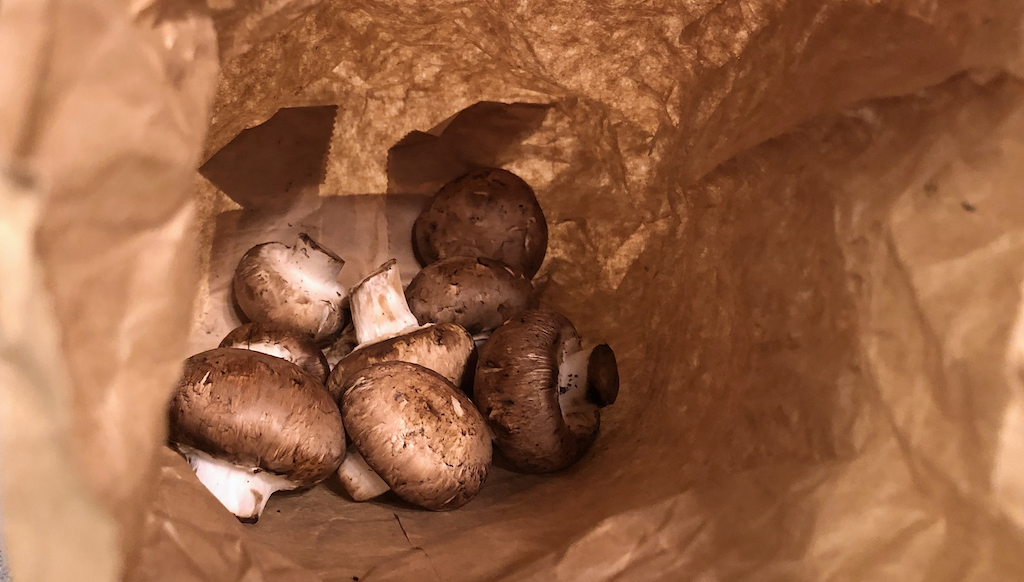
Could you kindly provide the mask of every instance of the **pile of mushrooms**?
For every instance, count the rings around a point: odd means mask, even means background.
[[[274,240],[252,247],[239,260],[233,278],[233,297],[249,321],[228,333],[218,347],[189,357],[168,408],[170,443],[187,459],[201,482],[241,521],[256,522],[274,491],[309,488],[335,475],[353,501],[368,501],[389,492],[405,501],[433,511],[453,510],[471,501],[484,485],[495,456],[515,472],[544,473],[562,470],[583,458],[598,436],[601,409],[615,402],[618,390],[617,364],[610,346],[585,343],[569,319],[556,311],[540,308],[531,280],[541,267],[547,248],[547,222],[532,189],[521,178],[503,169],[483,168],[453,179],[435,194],[415,222],[411,238],[422,269],[403,290],[396,260],[388,260],[348,290],[337,281],[345,260],[304,233],[291,246]]]

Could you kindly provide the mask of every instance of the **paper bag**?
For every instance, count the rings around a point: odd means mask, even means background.
[[[1024,439],[1021,284],[1024,279],[1024,175],[1024,6],[1009,0],[902,2],[888,0],[560,3],[251,1],[232,3],[7,0],[0,8],[0,104],[0,342],[0,479],[7,554],[16,580],[739,580],[1017,580],[1024,576]],[[164,407],[185,356],[214,345],[237,319],[227,283],[233,263],[253,241],[310,232],[345,250],[345,277],[357,279],[384,257],[399,256],[406,281],[416,270],[405,232],[427,195],[466,169],[491,164],[513,170],[534,187],[549,223],[550,247],[535,282],[543,305],[565,312],[585,337],[610,343],[619,358],[621,399],[603,412],[600,438],[581,462],[558,474],[528,477],[495,467],[479,497],[457,511],[433,514],[387,499],[356,505],[330,484],[273,497],[258,524],[241,525],[199,484],[184,461],[165,446]]]

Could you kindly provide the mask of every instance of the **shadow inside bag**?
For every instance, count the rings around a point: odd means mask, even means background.
[[[623,382],[618,403],[602,411],[600,432],[591,450],[569,469],[546,475],[514,474],[498,456],[478,497],[456,511],[437,513],[414,508],[390,495],[356,504],[331,481],[307,491],[273,495],[258,524],[244,526],[252,538],[329,579],[390,579],[388,572],[407,574],[421,561],[436,578],[469,568],[465,549],[470,543],[488,563],[473,562],[473,578],[497,577],[509,559],[538,556],[565,546],[609,517],[656,506],[710,474],[747,468],[776,453],[790,459],[833,457],[828,433],[836,399],[835,379],[847,363],[852,331],[841,323],[850,307],[844,288],[843,264],[833,229],[833,206],[810,179],[794,184],[800,166],[761,177],[760,166],[789,167],[786,154],[768,147],[714,172],[679,198],[676,211],[686,216],[686,229],[666,218],[657,223],[630,223],[637,211],[601,203],[605,185],[614,180],[582,150],[563,154],[579,200],[550,199],[562,195],[559,182],[545,183],[537,194],[553,232],[545,265],[535,282],[543,305],[564,311],[584,336],[613,344]],[[346,260],[340,279],[350,286],[391,257],[397,257],[404,284],[420,269],[411,249],[411,226],[437,187],[473,167],[514,165],[557,156],[544,148],[562,147],[551,138],[588,121],[575,103],[545,105],[477,103],[428,130],[412,132],[389,149],[387,193],[347,195],[319,191],[313,163],[267,166],[281,198],[245,194],[254,180],[249,162],[217,153],[203,172],[243,207],[217,216],[209,269],[209,301],[193,339],[193,352],[214,347],[240,320],[231,307],[230,275],[242,254],[253,245],[275,239],[289,244],[305,231]],[[301,149],[329,157],[322,128],[329,123],[328,111],[280,112],[263,126],[250,129],[225,148],[229,153],[266,132],[265,147]],[[600,228],[636,230],[647,238],[619,277],[601,267],[604,239],[625,241],[630,235],[600,236]],[[568,237],[592,242],[592,247],[566,246],[558,229],[579,229]],[[323,548],[344,548],[344,556],[322,552]],[[714,505],[713,491],[703,501]]]

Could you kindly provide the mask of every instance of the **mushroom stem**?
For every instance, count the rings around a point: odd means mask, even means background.
[[[490,336],[492,332],[488,331],[486,332],[482,332],[472,336],[473,341],[476,348],[480,348],[487,340]]]
[[[419,323],[410,310],[405,297],[396,260],[392,259],[362,281],[350,293],[350,302],[353,322],[359,346],[398,335],[419,327]]]
[[[266,471],[238,466],[215,458],[196,449],[189,449],[183,453],[201,483],[230,511],[241,520],[255,522],[263,511],[270,496],[276,491],[295,489],[296,485],[284,477]]]
[[[346,456],[338,470],[338,475],[346,491],[354,501],[360,502],[375,498],[387,492],[390,488],[373,469],[369,467],[365,460],[355,447],[349,447]]]
[[[615,402],[618,390],[618,377],[616,361],[613,352],[607,344],[601,344],[593,348],[564,354],[559,368],[558,395],[560,408],[564,411],[572,410],[585,406],[595,405],[602,408]],[[567,351],[572,347],[568,345],[563,348]]]
[[[318,279],[336,281],[345,263],[341,258],[315,241],[305,233],[301,233],[291,250],[291,259],[302,271],[316,274]]]
[[[558,381],[558,394],[559,406],[565,416],[570,411],[592,404],[587,401],[587,373],[591,350],[581,350],[568,354],[564,354],[558,369],[559,376]]]
[[[292,363],[299,365],[299,358],[280,343],[268,341],[260,341],[258,342],[250,342],[245,345],[245,349],[262,353],[283,359]]]

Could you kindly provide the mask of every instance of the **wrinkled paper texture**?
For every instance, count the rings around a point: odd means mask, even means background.
[[[0,136],[0,333],[3,405],[0,427],[4,526],[12,573],[15,580],[111,580],[137,555],[144,508],[153,496],[157,446],[166,436],[164,405],[180,368],[197,279],[195,268],[197,214],[187,186],[198,162],[216,78],[215,31],[203,5],[185,1],[120,3],[106,0],[6,0],[0,4]]]
[[[123,59],[62,82],[22,72],[20,109],[3,109],[3,155],[42,174],[38,225],[7,219],[37,239],[19,264],[41,271],[60,344],[35,346],[67,368],[67,398],[52,405],[71,420],[38,448],[68,455],[98,527],[118,528],[119,559],[128,580],[881,580],[1018,580],[1024,577],[1024,316],[1019,308],[1024,270],[1024,64],[1022,6],[1011,0],[681,1],[632,6],[617,3],[475,2],[410,3],[257,0],[209,4],[218,40],[204,32],[203,12],[176,5],[150,19],[111,3],[82,34],[141,43],[149,59]],[[162,408],[181,358],[214,345],[240,319],[230,304],[229,270],[249,245],[310,231],[349,260],[343,276],[356,280],[388,255],[400,256],[406,281],[413,273],[405,231],[417,206],[442,182],[478,165],[502,165],[534,186],[550,226],[549,255],[535,281],[544,305],[564,311],[587,338],[612,344],[623,376],[620,400],[602,414],[602,433],[588,457],[560,475],[521,476],[496,468],[478,498],[458,511],[430,514],[386,498],[354,505],[330,481],[309,491],[274,495],[258,525],[240,525],[199,485],[182,459],[162,445]],[[28,545],[29,527],[7,524],[16,577],[36,556]],[[42,22],[16,30],[0,22],[2,46],[35,34],[84,42]],[[71,115],[76,89],[122,116]],[[4,412],[3,458],[18,450],[17,428],[34,420]],[[6,345],[22,346],[4,319],[4,365],[24,369]],[[68,67],[85,56],[22,49]],[[13,474],[3,470],[4,511],[16,503]],[[207,125],[214,45],[221,62]],[[10,129],[30,112],[38,119],[19,134]],[[128,77],[166,64],[164,76]],[[61,386],[29,376],[26,386]]]

